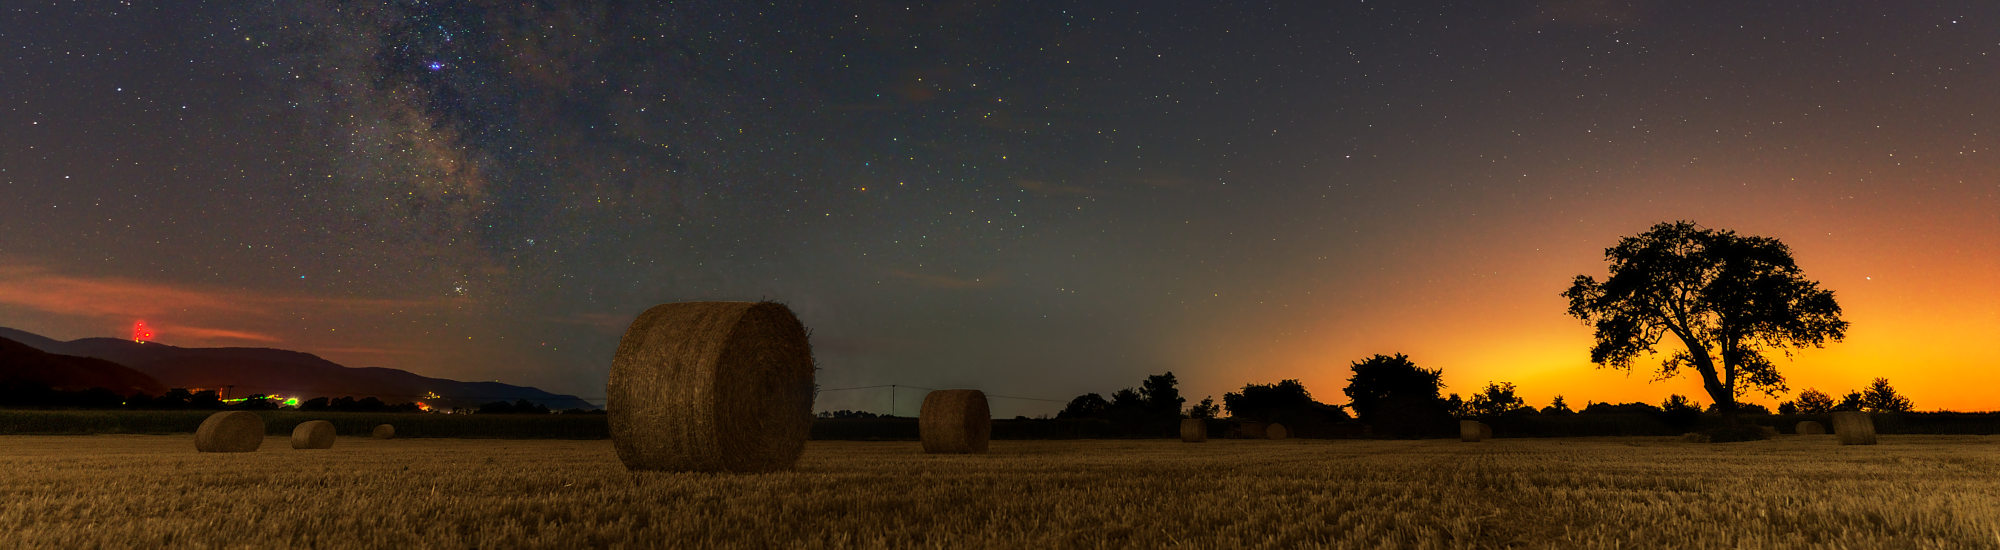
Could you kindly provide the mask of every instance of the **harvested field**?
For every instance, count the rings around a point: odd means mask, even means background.
[[[1923,547],[1992,548],[2000,540],[2000,436],[1882,436],[1879,446],[1839,446],[1831,436],[1785,436],[1773,441],[1686,445],[1675,438],[1499,439],[1466,446],[1455,441],[1214,440],[1199,446],[1169,440],[994,441],[984,455],[930,455],[916,442],[810,442],[795,471],[754,475],[625,471],[608,441],[413,439],[345,439],[332,450],[294,451],[279,437],[255,453],[197,454],[184,435],[0,436],[0,547],[304,546],[309,547],[599,547],[612,546],[853,547],[1444,547],[1467,546]]]

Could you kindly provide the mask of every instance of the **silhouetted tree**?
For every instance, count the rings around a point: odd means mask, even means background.
[[[1824,414],[1834,410],[1835,402],[1832,397],[1811,387],[1799,393],[1794,401],[1798,414]]]
[[[1792,415],[1799,414],[1799,410],[1797,404],[1791,401],[1780,403],[1778,410],[1778,414],[1785,415]]]
[[[1281,411],[1309,408],[1315,402],[1302,384],[1297,379],[1287,379],[1275,384],[1246,384],[1240,392],[1225,393],[1224,405],[1233,419],[1263,422],[1268,422]]]
[[[1450,393],[1445,399],[1445,408],[1453,418],[1468,419],[1476,417],[1477,415],[1476,411],[1472,408],[1471,403],[1463,399],[1456,393]]]
[[[300,403],[299,409],[303,411],[323,411],[331,409],[331,400],[326,397],[316,397]]]
[[[1629,370],[1634,357],[1648,352],[1667,335],[1674,335],[1684,346],[1660,365],[1659,378],[1673,377],[1682,366],[1695,369],[1710,397],[1726,411],[1734,410],[1738,393],[1753,388],[1775,396],[1785,391],[1784,378],[1762,352],[1822,345],[1826,340],[1841,341],[1847,326],[1832,292],[1803,277],[1785,244],[1773,238],[1737,235],[1733,231],[1709,229],[1685,221],[1659,224],[1635,237],[1627,237],[1604,252],[1612,271],[1604,283],[1580,274],[1563,294],[1569,301],[1569,314],[1594,325],[1596,342],[1590,353],[1594,364]]]
[[[1100,395],[1096,393],[1088,393],[1072,399],[1057,415],[1057,419],[1103,418],[1110,409],[1111,404]]]
[[[1149,376],[1141,385],[1140,396],[1144,403],[1147,416],[1151,418],[1179,418],[1185,399],[1181,397],[1177,387],[1177,382],[1172,372],[1169,371],[1163,374]]]
[[[1518,409],[1526,408],[1525,401],[1515,395],[1515,386],[1511,383],[1497,383],[1489,382],[1482,392],[1474,396],[1468,404],[1476,416],[1495,417],[1514,412]]]
[[[1862,411],[1866,405],[1865,397],[1860,391],[1853,391],[1844,395],[1838,403],[1834,406],[1832,410],[1837,411]]]
[[[1899,395],[1886,378],[1876,378],[1869,386],[1862,391],[1862,408],[1869,411],[1876,412],[1898,413],[1911,411],[1914,405],[1909,398]]]
[[[1342,406],[1321,403],[1313,399],[1309,391],[1297,379],[1287,379],[1274,384],[1246,384],[1240,392],[1225,393],[1222,406],[1228,410],[1232,419],[1241,421],[1274,422],[1285,424],[1297,435],[1311,437],[1323,436],[1332,432],[1336,424],[1351,419]]]
[[[1680,431],[1692,429],[1698,423],[1702,410],[1699,404],[1682,395],[1672,394],[1662,402],[1659,419],[1675,430]]]
[[[877,414],[863,411],[843,410],[837,411],[823,411],[818,414],[819,418],[838,419],[859,419],[878,418]],[[590,412],[582,409],[571,409],[563,411],[567,414],[575,413],[580,414]]]
[[[1548,415],[1565,415],[1574,414],[1575,411],[1571,410],[1564,401],[1563,395],[1555,395],[1550,405],[1542,409],[1542,413]]]
[[[1360,420],[1374,427],[1376,433],[1388,436],[1420,436],[1444,434],[1451,425],[1451,415],[1446,402],[1439,394],[1442,389],[1441,370],[1421,369],[1405,355],[1399,353],[1392,356],[1376,355],[1351,364],[1353,375],[1344,391]]]
[[[1218,417],[1220,412],[1220,406],[1215,403],[1212,397],[1204,397],[1204,399],[1196,405],[1189,407],[1188,414],[1188,418],[1203,419],[1212,419]]]

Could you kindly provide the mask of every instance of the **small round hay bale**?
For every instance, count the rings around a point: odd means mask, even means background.
[[[1872,445],[1877,444],[1876,432],[1872,422],[1872,418],[1865,412],[1850,411],[1834,412],[1832,416],[1833,427],[1841,445]]]
[[[608,425],[619,460],[630,470],[729,472],[749,473],[792,469],[801,455],[810,432],[815,389],[813,359],[805,327],[786,306],[773,302],[683,302],[654,306],[638,316],[621,338],[607,381]]]
[[[1494,433],[1491,425],[1485,424],[1482,420],[1479,424],[1480,435],[1482,440],[1487,439],[1494,439]]]
[[[1475,420],[1462,420],[1459,422],[1460,432],[1460,440],[1463,442],[1478,442],[1487,438],[1488,431],[1483,423]]]
[[[332,447],[336,437],[334,425],[330,421],[320,420],[314,420],[301,423],[293,431],[291,437],[291,446],[295,449],[328,449]]]
[[[1758,425],[1754,427],[1758,434],[1764,439],[1771,439],[1779,436],[1780,432],[1777,428],[1770,426]]]
[[[1800,421],[1795,426],[1795,433],[1801,435],[1822,435],[1827,433],[1826,428],[1820,423],[1816,421]]]
[[[395,437],[396,433],[395,427],[390,424],[379,424],[372,429],[371,433],[371,437],[375,439],[391,439]]]
[[[1188,418],[1181,420],[1180,434],[1182,442],[1197,443],[1206,442],[1208,438],[1207,431],[1207,425],[1205,419]]]
[[[1266,429],[1266,438],[1273,440],[1282,440],[1289,437],[1289,430],[1284,425],[1277,423],[1271,423]]]
[[[212,414],[200,424],[195,434],[195,442],[198,452],[254,452],[260,447],[265,437],[265,424],[263,419],[253,412],[245,411],[225,411]]]
[[[921,442],[925,453],[983,453],[987,451],[991,427],[989,406],[983,392],[978,390],[955,389],[933,391],[926,395],[920,411],[919,426]]]

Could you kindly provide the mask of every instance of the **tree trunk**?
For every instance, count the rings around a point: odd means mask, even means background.
[[[1733,396],[1732,385],[1727,385],[1720,379],[1712,358],[1705,343],[1690,334],[1676,331],[1676,335],[1680,337],[1689,353],[1694,368],[1701,376],[1704,388],[1722,411],[1733,411],[1735,407]]]

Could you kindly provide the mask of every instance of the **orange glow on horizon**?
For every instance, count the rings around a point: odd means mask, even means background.
[[[1644,227],[1634,224],[1587,239],[1568,236],[1510,243],[1532,229],[1499,227],[1486,236],[1455,236],[1457,242],[1431,242],[1399,252],[1407,258],[1384,259],[1380,279],[1352,281],[1353,288],[1307,288],[1314,300],[1278,308],[1246,306],[1191,330],[1203,336],[1174,349],[1195,364],[1215,367],[1179,372],[1189,402],[1239,389],[1242,385],[1297,378],[1322,402],[1343,404],[1350,363],[1375,354],[1405,353],[1423,368],[1442,368],[1446,392],[1469,396],[1491,382],[1512,382],[1527,403],[1540,409],[1559,394],[1573,410],[1591,401],[1660,403],[1670,394],[1682,394],[1705,405],[1712,402],[1691,370],[1656,382],[1657,363],[1681,347],[1671,336],[1655,348],[1659,356],[1636,360],[1630,373],[1589,363],[1592,329],[1566,314],[1560,291],[1578,274],[1605,276],[1602,248]],[[1834,291],[1850,327],[1844,340],[1820,348],[1766,353],[1786,378],[1788,391],[1774,398],[1758,392],[1738,396],[1739,401],[1775,408],[1809,387],[1837,397],[1884,377],[1920,411],[2000,411],[2000,347],[2000,273],[2000,239],[1949,231],[1949,219],[1907,224],[1897,231],[1854,231],[1857,220],[1828,220],[1777,227],[1714,216],[1696,217],[1705,225],[1778,238],[1788,244],[1807,277]],[[1437,263],[1438,257],[1457,258],[1461,265]]]

